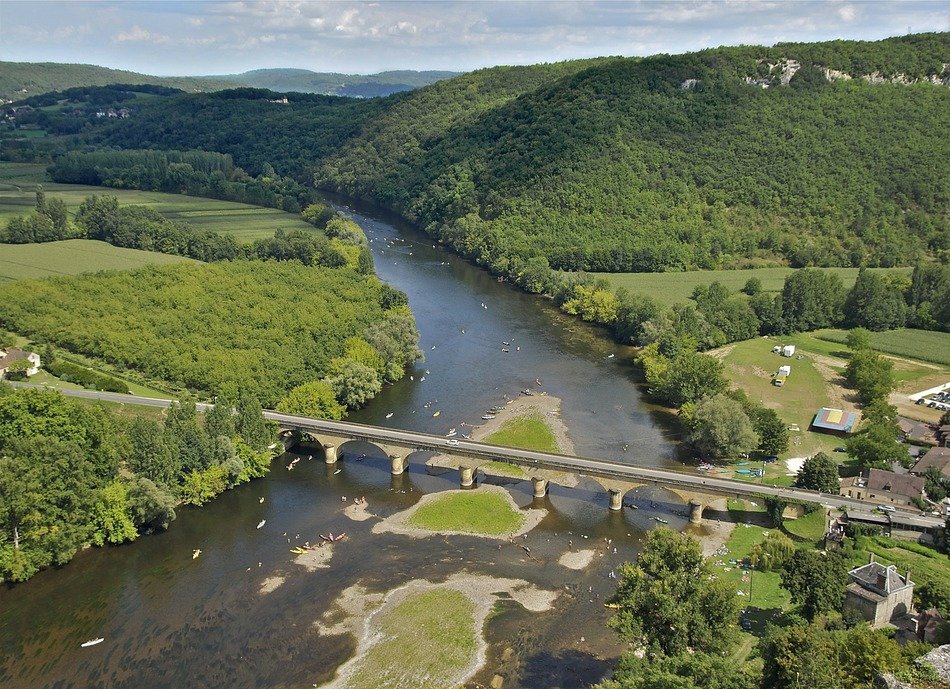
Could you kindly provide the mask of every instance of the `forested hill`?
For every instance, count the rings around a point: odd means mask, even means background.
[[[746,46],[640,59],[616,58],[479,71],[382,100],[343,106],[335,102],[264,107],[258,100],[233,98],[224,110],[211,95],[161,98],[99,139],[109,145],[178,148],[217,147],[253,170],[268,161],[280,172],[299,174],[312,166],[319,186],[377,202],[401,213],[464,254],[502,274],[517,275],[532,258],[557,268],[608,271],[688,269],[779,263],[798,265],[908,265],[921,255],[950,250],[950,145],[945,135],[950,125],[950,33],[907,36],[882,41]]]
[[[315,72],[304,69],[260,69],[237,74],[200,76],[180,76],[160,77],[86,64],[0,62],[0,99],[17,100],[53,91],[62,91],[70,88],[122,84],[148,84],[177,88],[188,92],[215,91],[244,86],[284,92],[293,91],[307,93],[362,97],[383,96],[420,87],[439,80],[457,76],[456,72],[403,70],[366,75]]]

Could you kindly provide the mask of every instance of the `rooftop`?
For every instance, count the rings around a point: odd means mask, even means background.
[[[920,475],[924,474],[930,466],[935,466],[946,476],[950,476],[950,448],[946,447],[933,447],[915,463],[911,470],[912,473]]]
[[[846,412],[840,409],[822,408],[818,411],[812,423],[812,427],[828,430],[847,433],[851,433],[857,421],[858,417],[856,413],[852,412]]]
[[[867,488],[874,491],[891,493],[909,498],[921,497],[924,490],[925,482],[924,478],[908,474],[899,474],[872,468],[868,471],[867,482]]]
[[[895,565],[883,565],[874,561],[851,570],[848,574],[850,581],[859,585],[865,590],[885,596],[907,587],[915,584],[906,577],[902,577],[897,573]]]

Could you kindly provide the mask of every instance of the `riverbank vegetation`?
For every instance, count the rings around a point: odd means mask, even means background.
[[[30,389],[13,390],[0,385],[0,531],[0,581],[23,582],[43,567],[64,565],[85,545],[117,544],[133,540],[140,534],[167,528],[179,503],[200,505],[226,489],[264,475],[269,469],[273,431],[263,418],[259,402],[247,395],[239,399],[233,416],[231,403],[224,399],[201,421],[192,402],[183,402],[171,408],[162,423],[143,417],[120,417],[100,405],[71,400],[56,392]]]

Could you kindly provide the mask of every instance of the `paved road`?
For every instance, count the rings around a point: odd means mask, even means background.
[[[740,497],[759,496],[818,503],[830,508],[842,507],[849,510],[874,511],[873,504],[841,496],[798,489],[772,486],[677,471],[644,467],[607,460],[561,455],[499,446],[461,439],[456,442],[440,436],[342,421],[323,420],[296,416],[265,410],[263,416],[288,428],[310,432],[337,435],[371,442],[394,443],[422,451],[435,451],[481,459],[505,461],[522,467],[562,471],[596,477],[661,485],[693,492]],[[174,400],[84,390],[60,390],[64,395],[129,404],[167,408]],[[943,519],[919,516],[919,512],[901,511],[933,527],[943,526]],[[211,408],[209,404],[198,404],[200,410]],[[37,387],[20,383],[19,387]]]

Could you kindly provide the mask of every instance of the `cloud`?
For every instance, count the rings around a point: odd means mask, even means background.
[[[916,31],[940,31],[949,29],[945,0],[876,0],[871,13],[856,0],[799,0],[793,3],[775,0],[633,0],[537,1],[507,0],[503,2],[398,0],[363,2],[355,0],[228,0],[200,2],[181,0],[128,0],[66,1],[3,0],[0,4],[0,24],[3,28],[0,58],[12,60],[90,62],[160,74],[226,73],[261,67],[285,66],[351,73],[365,73],[398,68],[467,70],[491,65],[535,63],[601,55],[641,55],[662,52],[674,53],[723,45],[858,38],[871,40],[905,33],[909,25]]]

